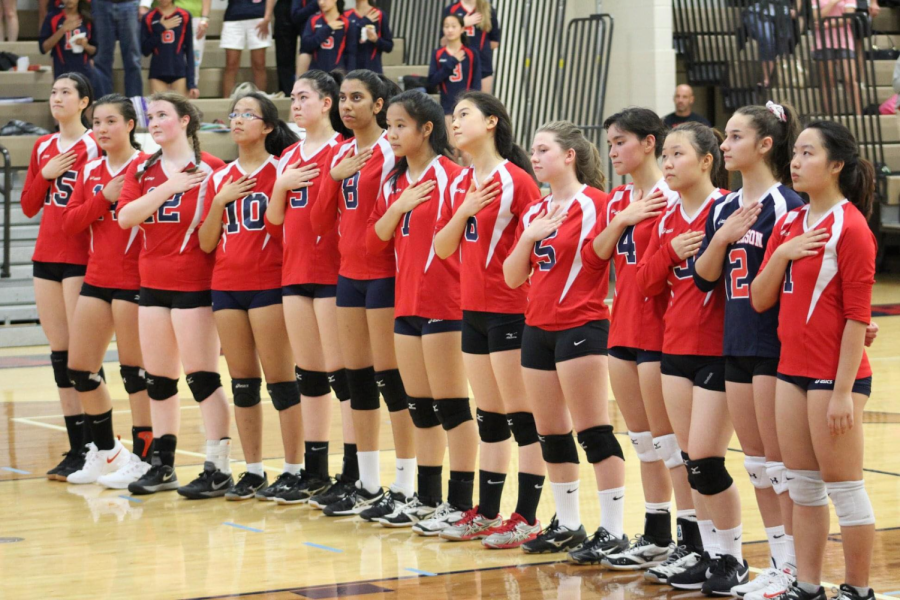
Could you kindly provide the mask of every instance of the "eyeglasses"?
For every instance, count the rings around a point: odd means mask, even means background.
[[[262,117],[249,112],[240,113],[232,112],[228,116],[231,121],[239,117],[246,120],[252,120],[256,119],[258,120],[262,120]]]

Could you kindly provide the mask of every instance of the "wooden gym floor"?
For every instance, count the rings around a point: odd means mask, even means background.
[[[137,498],[119,491],[47,481],[42,474],[57,462],[67,443],[46,347],[0,350],[0,599],[54,598],[219,598],[241,596],[252,598],[430,598],[434,600],[505,597],[514,599],[685,598],[700,595],[670,592],[667,587],[644,584],[640,573],[619,573],[555,562],[561,555],[526,556],[518,550],[487,551],[477,542],[456,544],[417,536],[408,530],[390,530],[349,518],[328,519],[318,510],[258,502],[188,501],[171,492]],[[866,412],[866,483],[878,519],[872,583],[880,599],[900,596],[900,454],[893,454],[900,430],[900,278],[884,276],[876,287],[873,303],[881,334],[869,354],[875,372],[873,393]],[[764,568],[768,556],[764,532],[735,438],[727,460],[743,498],[745,553],[752,567]],[[179,479],[186,484],[202,469],[204,439],[198,406],[184,398],[177,462]],[[643,512],[638,463],[630,451],[626,459],[629,502],[625,530],[632,535],[641,531]],[[114,401],[116,430],[130,443],[130,414],[112,348],[106,368]],[[266,406],[264,457],[270,480],[281,470],[281,445],[276,413]],[[588,531],[598,526],[598,504],[589,467],[582,464],[582,512]],[[833,516],[824,578],[836,586],[843,574],[839,529]],[[382,430],[382,481],[393,481],[393,459],[387,413]],[[331,472],[339,470],[341,449],[339,421],[332,428]],[[502,512],[508,515],[515,505],[516,483],[512,476],[506,486]],[[548,487],[537,515],[546,525],[555,509]],[[235,438],[233,453],[235,476],[243,471],[241,446]],[[626,428],[612,400],[613,425],[623,436]]]

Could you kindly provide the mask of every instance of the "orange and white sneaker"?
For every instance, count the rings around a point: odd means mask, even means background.
[[[99,477],[116,471],[123,466],[127,464],[131,453],[116,439],[114,447],[109,450],[98,450],[94,443],[89,444],[84,466],[79,470],[67,476],[67,482],[73,484],[89,484],[96,483]]]
[[[498,514],[496,517],[491,519],[479,514],[479,507],[476,506],[464,513],[462,518],[452,525],[442,530],[439,535],[443,539],[454,541],[467,541],[484,538],[488,535],[490,530],[500,526],[503,522],[502,516]]]
[[[507,549],[520,547],[521,545],[534,539],[541,533],[541,523],[536,519],[534,524],[529,524],[519,513],[513,513],[510,518],[498,526],[487,532],[482,542],[485,547],[493,549]]]

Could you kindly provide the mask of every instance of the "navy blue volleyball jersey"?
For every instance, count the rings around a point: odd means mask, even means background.
[[[762,313],[755,312],[750,301],[750,285],[758,273],[764,258],[768,240],[776,223],[788,212],[802,205],[803,201],[795,192],[779,183],[768,190],[761,201],[763,206],[758,219],[742,239],[728,247],[722,275],[725,279],[726,299],[723,352],[724,356],[780,357],[780,345],[777,332],[778,324],[778,305]],[[742,206],[742,190],[730,194],[716,202],[710,211],[706,224],[705,236],[698,255],[703,255],[716,231],[724,224],[726,219]],[[695,284],[703,291],[711,291],[718,283],[705,281],[694,273]]]
[[[291,11],[291,21],[298,30],[302,32],[309,18],[319,11],[317,0],[292,0]]]
[[[223,20],[226,21],[240,21],[245,20],[260,19],[265,16],[265,0],[228,0]]]
[[[393,35],[389,25],[387,12],[378,8],[373,8],[379,15],[376,22],[365,16],[361,15],[354,9],[349,10],[344,13],[357,33],[358,44],[356,58],[356,69],[367,69],[380,74],[383,73],[382,58],[382,53],[390,53],[394,47]],[[368,41],[362,42],[364,29],[370,25],[374,26],[379,38],[374,42]]]
[[[85,51],[78,53],[73,52],[71,38],[81,33],[86,34],[87,42],[92,45],[96,45],[92,24],[82,20],[82,24],[77,28],[66,33],[54,47],[49,50],[53,59],[54,77],[69,72],[78,72],[84,74],[92,81],[93,69],[91,63],[91,56]],[[62,27],[66,17],[64,12],[59,11],[47,16],[43,22],[38,41],[40,51],[44,54],[43,43]]]
[[[501,32],[497,18],[496,8],[491,9],[491,32],[484,32],[479,26],[472,26],[465,28],[465,32],[468,37],[470,46],[477,49],[480,54],[483,77],[493,74],[493,50],[490,42],[501,42]],[[450,14],[454,14],[464,18],[470,14],[462,3],[457,1],[444,9],[441,22],[443,26],[443,19]]]
[[[174,14],[181,15],[182,21],[180,25],[167,31],[160,22],[165,16],[155,8],[146,14],[142,21],[141,34],[141,48],[144,56],[152,55],[148,77],[169,83],[180,78],[186,78],[187,88],[192,89],[196,87],[193,64],[194,60],[191,14],[183,8],[176,8]]]
[[[463,50],[466,56],[462,62],[458,61],[445,46],[436,50],[432,56],[429,70],[428,83],[430,87],[438,87],[440,94],[440,101],[445,114],[452,114],[456,99],[461,93],[470,90],[481,90],[481,82],[482,76],[479,52],[464,46]]]
[[[339,15],[344,25],[343,29],[333,30],[327,22],[323,14],[318,12],[308,20],[301,36],[301,53],[312,54],[310,69],[318,69],[328,72],[339,68],[348,72],[356,69],[356,58],[359,36],[359,32],[345,15]]]

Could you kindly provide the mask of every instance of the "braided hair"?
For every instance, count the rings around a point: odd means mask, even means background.
[[[179,118],[186,116],[190,117],[185,133],[192,143],[194,154],[194,166],[186,170],[186,172],[195,172],[201,162],[201,149],[198,133],[201,120],[200,112],[193,103],[183,96],[174,92],[163,92],[153,94],[149,99],[148,104],[154,102],[167,102],[173,106]],[[161,158],[162,154],[161,147],[146,161],[141,169],[135,174],[139,182],[147,170]]]

